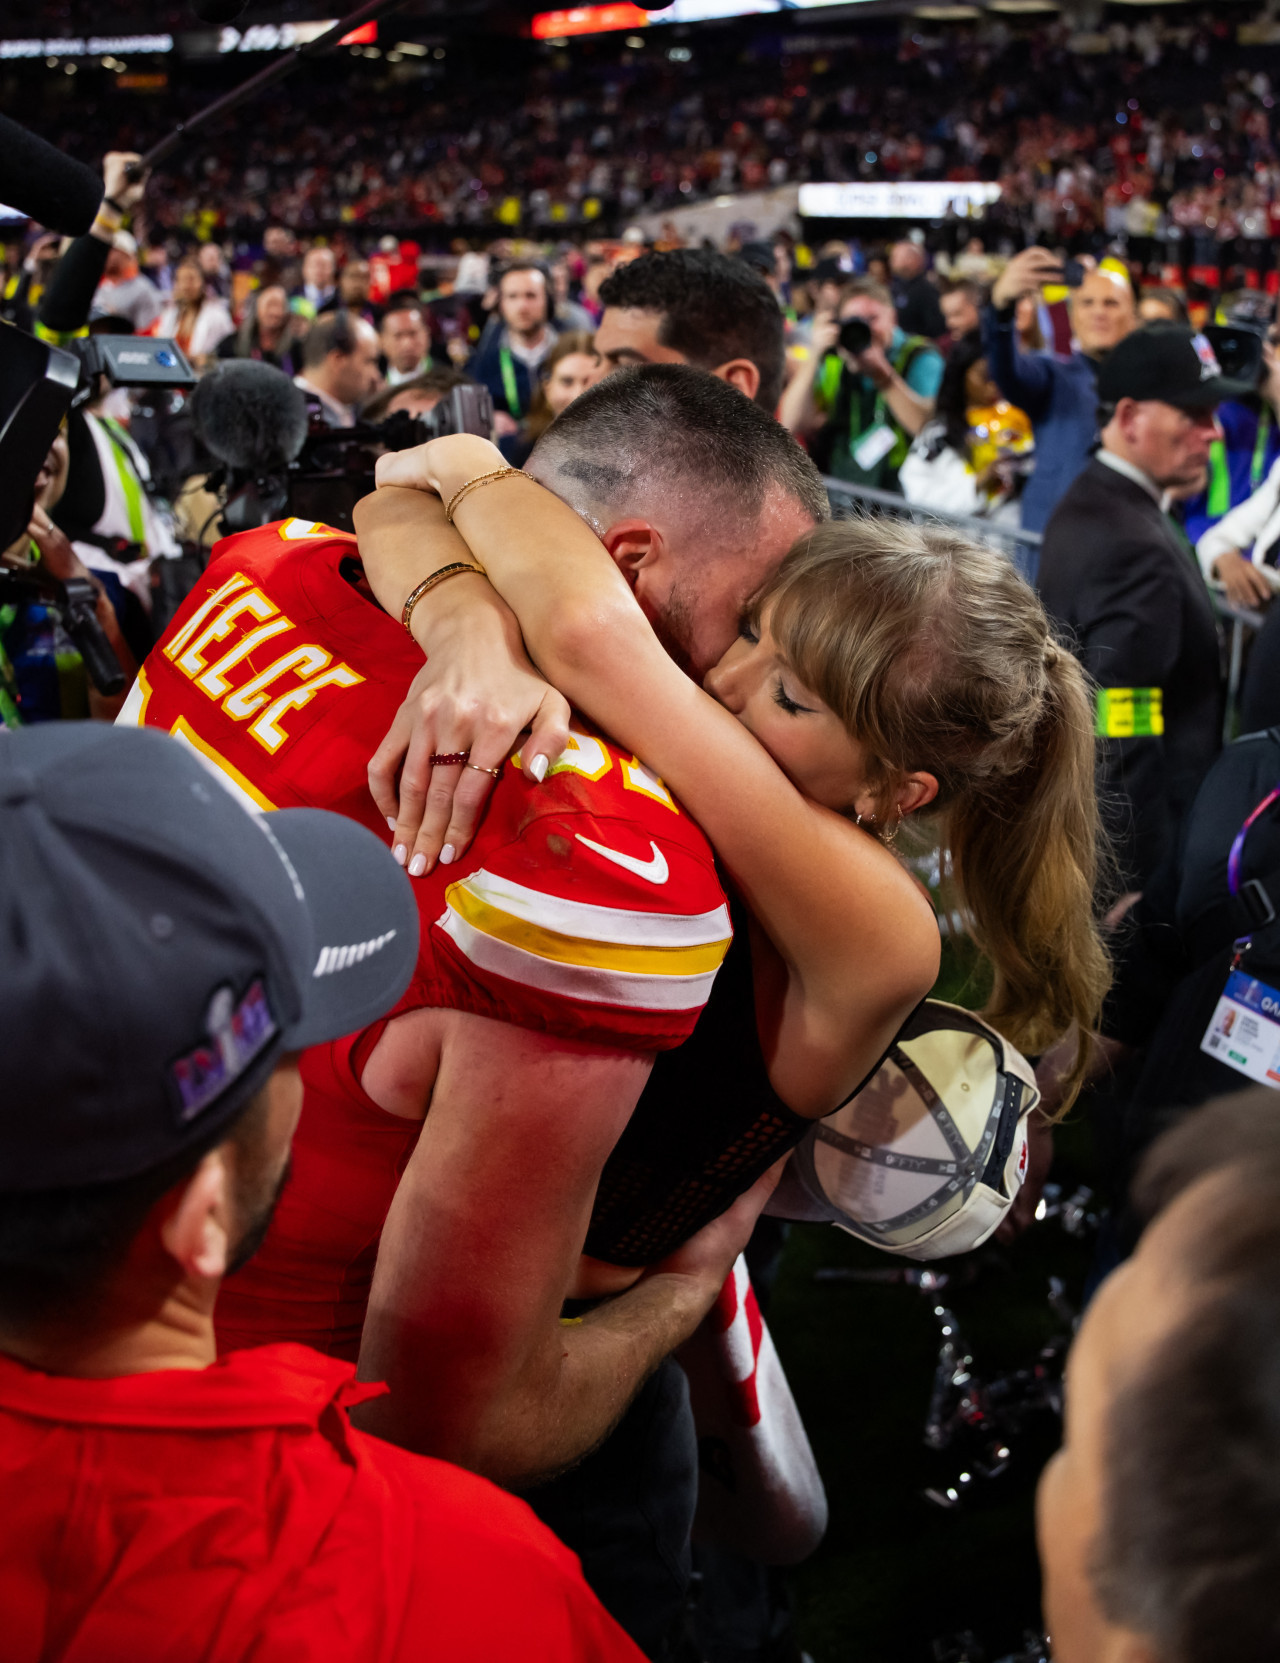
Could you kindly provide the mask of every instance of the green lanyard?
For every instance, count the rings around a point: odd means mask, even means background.
[[[129,523],[131,542],[146,550],[146,531],[143,510],[143,492],[133,461],[127,438],[123,430],[113,418],[102,416],[98,418],[112,443],[118,475],[124,496]]]
[[[1210,520],[1221,519],[1230,510],[1230,480],[1224,441],[1214,440],[1210,452],[1210,477],[1205,510]],[[1270,408],[1264,406],[1259,422],[1249,472],[1250,490],[1257,490],[1263,476],[1266,452],[1270,436],[1271,418]]]
[[[499,351],[499,361],[505,396],[510,414],[518,419],[522,413],[514,362],[508,346],[504,342]]]
[[[0,725],[7,728],[14,728],[22,725],[22,719],[16,700],[16,677],[11,662],[0,640]],[[0,638],[9,628],[17,616],[17,608],[13,605],[0,606]]]

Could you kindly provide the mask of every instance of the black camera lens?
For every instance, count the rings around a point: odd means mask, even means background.
[[[865,320],[856,317],[847,320],[842,324],[839,336],[839,346],[851,355],[858,355],[866,351],[872,344],[871,329]]]

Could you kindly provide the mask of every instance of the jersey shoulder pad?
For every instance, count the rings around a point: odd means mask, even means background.
[[[442,911],[429,928],[435,971],[458,992],[482,989],[501,1006],[502,1019],[638,1051],[670,1048],[689,1036],[733,935],[725,898],[706,839],[652,772],[602,739],[576,726],[569,749],[541,786],[510,769],[496,792],[480,836],[444,891]]]

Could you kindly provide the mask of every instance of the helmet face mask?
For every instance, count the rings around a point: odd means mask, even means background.
[[[927,1000],[906,1024],[874,1077],[842,1107],[815,1125],[795,1151],[791,1167],[807,1202],[805,1217],[825,1219],[870,1244],[901,1256],[928,1261],[970,1250],[987,1240],[1005,1216],[1019,1191],[1027,1166],[1026,1118],[1040,1098],[1029,1063],[993,1029],[969,1011]]]

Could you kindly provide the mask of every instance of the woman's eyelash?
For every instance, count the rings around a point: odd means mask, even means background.
[[[756,644],[759,638],[750,616],[745,616],[740,619],[738,631],[740,637],[752,644]]]
[[[792,700],[787,694],[780,679],[775,686],[773,697],[775,702],[781,709],[789,714],[803,713],[807,708]]]

